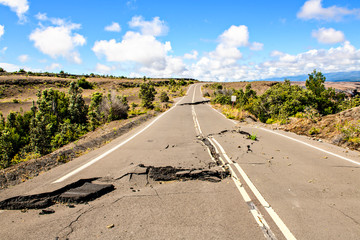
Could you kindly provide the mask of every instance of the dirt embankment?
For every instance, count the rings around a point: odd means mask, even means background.
[[[329,115],[324,117],[311,119],[307,118],[293,118],[289,124],[283,125],[280,127],[285,130],[293,132],[300,135],[304,135],[318,139],[325,140],[329,142],[343,147],[347,147],[353,150],[360,150],[360,107],[356,107],[336,114]]]

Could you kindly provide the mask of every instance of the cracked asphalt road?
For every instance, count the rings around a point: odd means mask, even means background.
[[[0,201],[16,196],[37,194],[54,191],[82,179],[95,179],[94,184],[112,184],[116,189],[85,204],[74,204],[56,203],[50,207],[49,214],[40,215],[42,209],[0,210],[0,239],[190,239],[284,239],[290,236],[283,233],[283,229],[263,205],[262,201],[252,190],[235,166],[240,166],[257,189],[287,227],[296,239],[358,239],[360,235],[360,177],[360,166],[337,158],[258,128],[254,125],[236,125],[213,110],[201,96],[200,84],[190,86],[188,95],[181,99],[179,104],[130,141],[85,168],[83,166],[104,153],[121,144],[146,126],[139,127],[101,148],[42,174],[31,180],[0,192]],[[359,154],[323,143],[313,142],[306,138],[282,133],[360,162]],[[159,181],[149,181],[149,170],[138,166],[153,166],[156,171],[166,174]],[[225,156],[217,144],[213,150],[209,145],[215,140],[222,146],[231,162],[224,165],[215,159],[216,154],[224,162]],[[233,176],[218,177],[210,174],[234,169]],[[82,169],[62,181],[54,183],[55,181],[80,168]],[[257,142],[248,139],[248,134],[255,134],[259,137]],[[254,218],[254,208],[262,218],[260,222]],[[247,192],[251,201],[244,201],[243,190]],[[158,169],[167,166],[176,169]],[[198,134],[199,128],[201,126],[202,136]],[[192,108],[196,113],[196,122],[194,116]],[[166,177],[170,171],[171,177]],[[235,175],[239,178],[234,180]]]

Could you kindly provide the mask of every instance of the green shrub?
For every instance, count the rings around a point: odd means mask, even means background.
[[[78,86],[84,89],[93,89],[94,87],[94,85],[86,80],[85,78],[82,78],[77,81]]]
[[[163,102],[168,102],[169,101],[169,97],[166,92],[161,92],[160,97],[160,101]]]
[[[140,85],[140,89],[139,96],[141,98],[142,102],[142,106],[146,108],[150,109],[154,108],[153,102],[155,99],[156,90],[151,82],[147,83],[143,83]]]
[[[309,133],[311,135],[315,135],[320,133],[320,129],[313,127],[309,130],[308,134]]]
[[[257,135],[255,134],[251,134],[248,138],[254,141],[258,140],[257,139]]]
[[[276,120],[271,118],[269,118],[268,120],[267,118],[266,124],[272,124],[276,122]]]

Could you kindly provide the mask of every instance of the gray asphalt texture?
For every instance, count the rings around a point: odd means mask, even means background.
[[[231,176],[215,181],[199,177],[205,171],[220,171],[222,166],[217,166],[209,154],[208,149],[200,139],[194,123],[192,108],[194,108],[202,133],[202,137],[211,136],[219,142],[233,162],[239,164],[262,195],[297,239],[360,239],[360,166],[343,160],[261,129],[254,124],[236,124],[215,111],[201,96],[201,83],[190,87],[188,95],[179,100],[179,104],[160,118],[151,126],[131,140],[95,163],[59,183],[52,183],[120,144],[144,128],[149,122],[120,137],[103,147],[40,175],[26,182],[0,192],[0,201],[16,196],[38,194],[54,191],[82,179],[98,178],[92,184],[112,184],[116,189],[86,203],[75,204],[63,203],[56,203],[48,209],[0,210],[0,239],[266,239],[262,230],[250,211],[249,205],[244,201]],[[168,181],[157,181],[149,177],[148,172],[137,165],[160,167],[170,166],[178,171],[177,176],[194,173],[195,177],[181,178],[174,178]],[[276,131],[281,133],[359,162],[359,154],[324,143],[316,142],[304,137],[284,132]],[[280,229],[241,177],[240,181],[266,221],[277,239],[286,239]],[[244,134],[239,133],[238,129],[251,134],[256,134],[258,141],[252,141]],[[183,104],[196,102],[200,104]]]

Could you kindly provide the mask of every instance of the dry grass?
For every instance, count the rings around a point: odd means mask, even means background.
[[[20,75],[0,75],[0,89],[2,93],[0,97],[0,111],[5,117],[12,111],[20,112],[21,108],[24,112],[30,110],[32,106],[32,102],[37,100],[36,94],[44,89],[51,88],[67,93],[68,91],[68,86],[71,81],[76,81],[76,79],[53,77],[32,76]],[[87,89],[83,90],[83,96],[87,104],[90,104],[91,96],[94,92],[99,92],[106,94],[110,92],[114,92],[118,95],[126,96],[129,104],[134,103],[138,105],[141,105],[141,100],[138,96],[139,91],[139,87],[126,88],[120,85],[126,83],[134,83],[139,84],[143,83],[143,78],[131,79],[123,78],[125,79],[96,78],[88,78],[87,81],[95,84],[94,89]],[[171,101],[181,95],[180,92],[172,93],[168,87],[156,87],[156,91],[159,93],[156,97],[156,101],[159,101],[159,96],[161,91],[168,92]],[[146,79],[155,82],[169,80],[167,79]],[[182,92],[186,92],[186,87],[184,87]],[[19,101],[19,103],[14,103],[14,100]]]

